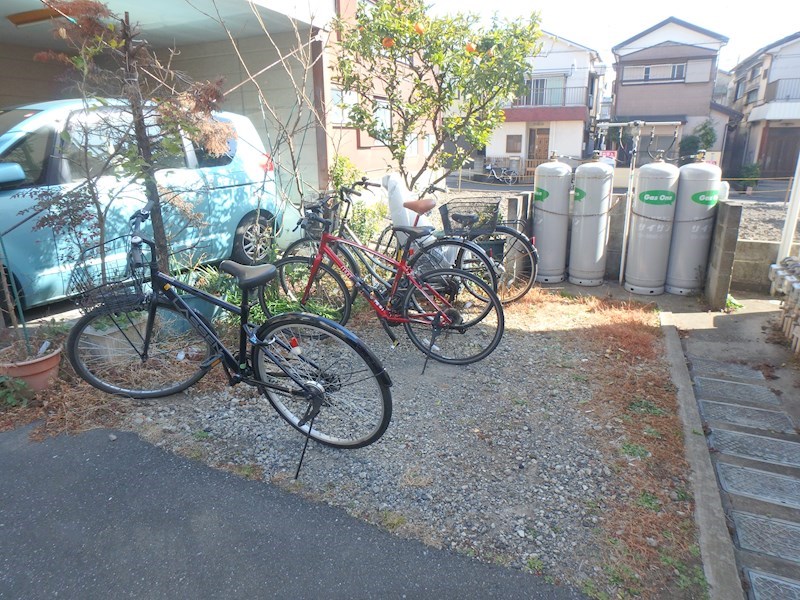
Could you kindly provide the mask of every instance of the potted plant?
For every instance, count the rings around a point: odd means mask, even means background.
[[[7,271],[3,261],[5,254],[0,236],[0,305],[3,317],[0,321],[0,376],[6,377],[3,381],[3,395],[21,394],[19,385],[9,382],[9,378],[23,381],[34,394],[43,390],[50,386],[57,376],[61,357],[61,347],[54,345],[47,335],[41,335],[42,330],[27,327],[13,280],[6,276]],[[7,318],[9,324],[4,323]]]

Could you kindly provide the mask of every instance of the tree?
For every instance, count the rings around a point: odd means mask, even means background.
[[[160,268],[168,272],[169,247],[162,215],[162,199],[155,176],[159,155],[169,154],[171,145],[177,144],[181,131],[216,155],[224,154],[231,127],[210,117],[213,110],[217,110],[222,99],[220,82],[196,82],[171,68],[170,61],[162,62],[143,40],[138,39],[140,31],[131,24],[127,13],[122,17],[115,15],[102,3],[95,0],[54,0],[46,4],[65,18],[59,21],[55,32],[68,46],[68,52],[42,52],[35,55],[36,60],[60,63],[67,67],[69,80],[90,109],[100,109],[110,103],[123,102],[131,117],[129,122],[113,121],[94,125],[114,129],[119,142],[111,152],[104,148],[101,162],[91,144],[91,126],[77,131],[78,139],[65,140],[82,149],[73,159],[86,174],[85,183],[65,194],[42,194],[36,210],[49,211],[46,225],[74,231],[76,223],[82,224],[88,206],[93,220],[87,225],[95,230],[102,245],[105,238],[105,218],[108,208],[96,185],[97,177],[111,169],[122,177],[142,180],[150,207],[154,238],[157,248]]]
[[[502,21],[496,17],[488,28],[480,26],[477,16],[460,14],[446,17],[432,17],[421,0],[377,0],[376,4],[359,3],[355,23],[340,21],[335,25],[341,41],[337,50],[336,77],[344,92],[353,92],[357,100],[349,109],[350,122],[386,146],[410,190],[428,170],[442,170],[434,183],[464,164],[474,150],[485,146],[491,134],[504,119],[503,107],[523,90],[531,68],[529,60],[539,52],[538,15],[534,13],[527,21]],[[409,141],[423,134],[432,135],[422,166],[414,171],[405,157]],[[383,97],[388,100],[389,119],[386,113]]]
[[[715,127],[715,123],[713,119],[709,118],[693,129],[693,134],[698,137],[701,149],[709,150],[713,147],[717,140],[717,133]]]

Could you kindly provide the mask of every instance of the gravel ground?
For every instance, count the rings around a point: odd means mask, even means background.
[[[488,561],[544,573],[558,581],[575,583],[596,576],[605,562],[597,538],[604,502],[616,492],[610,460],[590,433],[604,427],[593,423],[581,407],[591,393],[571,371],[589,358],[565,350],[553,334],[527,331],[523,311],[506,310],[506,331],[500,346],[487,360],[459,368],[430,361],[423,375],[423,355],[401,335],[401,345],[391,350],[388,338],[372,317],[349,325],[385,363],[393,380],[393,418],[384,438],[366,448],[343,452],[311,443],[296,490],[406,536],[415,537],[437,547],[448,547]],[[216,465],[238,465],[238,472],[262,474],[268,480],[290,486],[304,439],[279,418],[268,404],[242,385],[219,392],[182,395],[133,410],[126,425],[157,444]]]
[[[559,332],[532,331],[521,310],[512,305],[506,308],[506,331],[499,348],[487,359],[474,365],[456,368],[430,361],[423,375],[423,355],[398,331],[401,343],[395,350],[370,314],[348,324],[385,363],[393,380],[394,413],[387,434],[373,446],[353,451],[339,451],[311,443],[298,483],[291,482],[304,439],[280,419],[267,402],[245,386],[205,392],[196,390],[131,411],[126,425],[154,443],[217,466],[225,466],[245,475],[257,475],[338,507],[404,536],[413,537],[438,547],[448,547],[491,562],[542,573],[558,581],[575,584],[596,577],[608,563],[600,540],[605,503],[621,491],[613,460],[594,432],[614,433],[614,424],[598,423],[582,408],[591,396],[588,388],[574,373],[589,357],[563,347]],[[742,239],[779,240],[785,211],[783,203],[746,202],[741,230]]]

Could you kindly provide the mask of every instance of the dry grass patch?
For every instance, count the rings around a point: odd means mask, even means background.
[[[602,577],[585,585],[584,590],[590,597],[703,598],[707,593],[696,544],[697,534],[693,518],[694,505],[688,480],[689,467],[684,458],[683,431],[678,413],[676,389],[671,381],[656,305],[587,296],[574,296],[535,289],[516,310],[524,310],[536,330],[558,335],[560,344],[585,356],[579,368],[591,392],[591,400],[582,407],[598,427],[593,433],[614,459],[613,469],[621,485],[601,510],[608,558]]]

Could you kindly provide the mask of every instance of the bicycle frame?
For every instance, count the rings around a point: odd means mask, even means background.
[[[397,292],[401,282],[404,278],[415,288],[421,292],[426,301],[435,306],[442,304],[448,308],[453,307],[445,298],[429,285],[424,287],[416,278],[406,261],[410,239],[400,260],[384,255],[364,245],[336,236],[324,231],[321,238],[318,253],[313,259],[308,282],[303,294],[302,303],[307,301],[311,286],[321,263],[326,258],[333,262],[344,275],[353,282],[358,290],[365,298],[381,320],[392,324],[413,323],[429,324],[431,318],[439,317],[446,326],[453,322],[442,310],[422,313],[414,318],[405,318],[393,311],[386,305],[382,304],[376,290],[362,278],[353,273],[328,245],[332,243],[340,244],[354,248],[385,261],[395,269],[395,275],[387,297],[392,298]]]
[[[301,397],[310,393],[314,395],[315,391],[290,370],[284,366],[282,361],[268,348],[269,344],[274,342],[289,350],[289,346],[280,340],[259,341],[256,335],[257,326],[248,322],[249,312],[249,302],[243,290],[242,306],[238,307],[212,295],[182,282],[158,270],[155,258],[151,258],[149,265],[150,279],[154,294],[150,302],[145,338],[143,342],[143,353],[146,357],[151,340],[158,297],[165,298],[179,313],[183,315],[209,345],[216,356],[207,365],[208,370],[221,361],[232,385],[242,382],[257,386],[261,386],[288,394]],[[204,301],[219,307],[240,317],[238,360],[196,310],[189,306],[176,290],[180,290]],[[261,348],[267,358],[282,370],[286,376],[299,386],[299,390],[257,380],[252,377],[252,367],[247,358],[247,344]],[[151,257],[155,257],[155,249],[152,241],[141,238],[151,248]],[[308,360],[301,356],[300,360]]]

